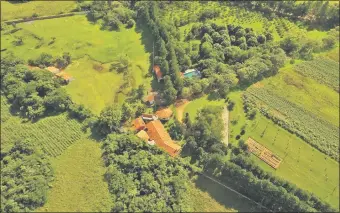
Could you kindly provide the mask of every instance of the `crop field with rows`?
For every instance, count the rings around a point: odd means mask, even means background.
[[[319,57],[319,58],[299,64],[295,66],[294,70],[302,74],[302,75],[310,77],[321,83],[326,85],[332,88],[337,91],[339,91],[339,63],[336,62],[330,59],[323,57]]]
[[[338,127],[292,102],[291,102],[284,98],[277,95],[265,88],[260,88],[250,87],[245,95],[246,100],[256,105],[260,110],[264,114],[286,129],[296,134],[307,142],[318,149],[322,152],[334,158],[340,157],[338,151],[339,145],[338,143],[339,139]]]
[[[11,115],[8,110],[9,110],[8,106],[5,102],[6,98],[2,97],[1,104],[1,145],[5,147],[12,144],[17,140],[28,139],[42,147],[45,152],[54,157],[59,155],[67,148],[76,141],[84,136],[82,129],[82,124],[77,121],[78,120],[68,118],[67,114],[63,114],[56,116],[47,117],[40,120],[35,123],[28,122],[24,123],[19,117]]]

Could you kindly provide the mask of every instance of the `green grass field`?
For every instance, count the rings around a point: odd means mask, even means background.
[[[189,193],[192,197],[191,200],[194,204],[193,212],[197,212],[243,212],[262,212],[260,208],[256,204],[249,201],[232,191],[222,186],[203,176],[198,176],[195,182],[194,189],[193,187],[189,189]]]
[[[109,212],[112,206],[108,186],[103,177],[105,170],[101,156],[100,143],[86,139],[81,139],[71,146],[60,156],[52,161],[52,165],[55,171],[55,179],[52,183],[52,188],[48,194],[47,203],[42,207],[36,210],[38,212]]]
[[[208,106],[223,106],[224,104],[224,100],[222,99],[218,100],[209,100],[209,96],[210,97],[212,96],[206,95],[202,97],[194,100],[189,103],[185,108],[183,118],[187,112],[188,114],[189,112],[189,116],[192,122],[196,118],[197,112],[201,109]]]
[[[72,10],[76,9],[77,5],[76,1],[49,1],[44,0],[40,1],[30,1],[23,3],[12,3],[8,1],[1,1],[1,20],[4,21],[23,18],[26,17],[30,17],[34,14],[37,14],[39,16],[55,15],[63,13],[71,12]]]
[[[339,204],[339,195],[336,193],[339,189],[339,166],[337,162],[309,145],[299,138],[273,123],[262,115],[258,113],[255,120],[251,121],[246,119],[243,109],[242,92],[231,92],[228,97],[235,102],[235,107],[230,113],[230,142],[236,144],[237,140],[235,139],[236,135],[240,134],[242,126],[246,125],[246,133],[240,138],[245,140],[249,137],[253,138],[258,142],[262,144],[279,156],[284,159],[279,168],[275,170],[256,157],[252,156],[264,170],[270,171],[286,180],[291,182],[302,188],[311,192],[330,203],[333,207],[338,208]],[[233,124],[235,119],[237,123]]]
[[[136,64],[140,64],[146,71],[149,67],[149,53],[147,53],[143,44],[141,34],[136,32],[136,28],[126,29],[122,28],[119,32],[113,31],[101,30],[101,25],[90,23],[84,15],[77,15],[75,16],[29,22],[17,24],[17,27],[23,29],[11,34],[5,35],[3,31],[1,42],[2,49],[7,48],[7,51],[11,51],[17,56],[23,59],[35,58],[43,52],[49,53],[54,56],[58,56],[65,52],[70,52],[72,59],[78,59],[88,55],[94,60],[104,63],[115,61],[121,55],[126,55]],[[23,37],[23,45],[19,46],[13,46],[12,41],[19,36]],[[49,44],[53,37],[55,37],[55,43]]]
[[[1,142],[2,148],[6,148],[8,146],[12,144],[17,140],[26,139],[31,139],[31,141],[42,147],[45,152],[52,156],[58,156],[73,143],[85,135],[82,130],[82,124],[77,121],[78,120],[68,118],[66,113],[55,116],[46,117],[34,123],[28,122],[24,123],[20,117],[11,115],[9,112],[9,106],[6,102],[6,97],[1,97]]]
[[[105,31],[100,29],[100,24],[94,24],[89,22],[86,18],[86,16],[77,16],[46,20],[36,21],[29,23],[23,23],[16,25],[23,29],[18,31],[13,34],[6,35],[2,34],[1,44],[3,48],[8,48],[4,53],[11,51],[17,56],[26,60],[32,58],[36,58],[43,52],[56,56],[60,55],[64,52],[70,52],[73,63],[67,67],[65,71],[75,79],[66,88],[72,99],[75,103],[83,104],[97,114],[107,105],[115,103],[122,103],[126,95],[131,88],[135,88],[144,83],[146,89],[150,87],[151,78],[146,78],[150,65],[149,61],[150,53],[146,50],[150,44],[149,44],[136,27],[129,29],[122,28],[119,32],[113,31]],[[130,85],[119,94],[117,92],[126,81],[123,81],[123,75],[115,72],[109,72],[110,63],[118,60],[120,56],[127,55],[131,61],[131,75],[128,79]],[[21,35],[24,39],[24,44],[21,46],[14,46],[11,42]],[[94,65],[102,66],[102,70],[98,71],[94,69]],[[52,37],[55,37],[55,43],[48,45]]]

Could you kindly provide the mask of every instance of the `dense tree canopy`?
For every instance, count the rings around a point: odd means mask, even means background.
[[[178,159],[174,159],[165,154],[161,150],[142,141],[133,135],[118,135],[112,134],[108,136],[103,145],[103,158],[107,169],[105,177],[109,184],[109,188],[114,203],[113,212],[123,212],[121,211],[137,212],[141,211],[146,212],[177,212],[190,211],[189,207],[187,203],[186,193],[189,176],[188,172],[183,164]]]
[[[49,187],[49,183],[52,179],[53,173],[52,168],[45,156],[38,148],[33,146],[31,141],[18,141],[7,151],[1,151],[1,212],[30,212],[46,203],[47,193]]]

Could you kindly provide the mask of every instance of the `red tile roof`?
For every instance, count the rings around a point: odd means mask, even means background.
[[[158,65],[154,65],[153,68],[154,71],[156,75],[158,80],[162,78],[162,76],[163,76],[159,66]]]
[[[169,153],[173,157],[177,155],[181,149],[181,147],[173,142],[170,136],[162,124],[159,120],[154,120],[156,121],[152,121],[146,124],[147,132],[150,138],[155,141],[157,146]]]
[[[142,118],[140,117],[136,118],[133,122],[134,126],[136,130],[141,130],[145,128],[145,124]]]

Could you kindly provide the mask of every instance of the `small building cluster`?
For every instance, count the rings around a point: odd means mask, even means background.
[[[181,146],[180,146],[173,141],[160,120],[169,120],[173,114],[171,109],[162,109],[158,110],[155,114],[143,114],[139,117],[134,120],[133,123],[134,127],[137,132],[136,136],[140,138],[146,142],[150,145],[155,145],[162,149],[168,153],[173,157],[177,156],[181,150]]]

